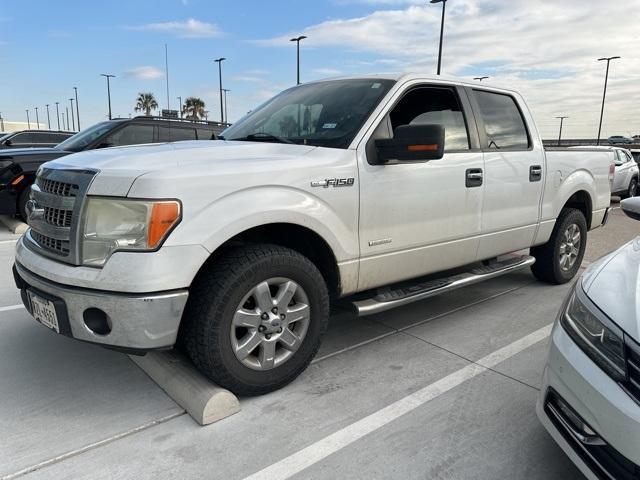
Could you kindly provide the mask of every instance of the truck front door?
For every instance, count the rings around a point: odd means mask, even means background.
[[[484,166],[469,102],[464,90],[455,86],[426,84],[415,82],[396,94],[390,101],[391,108],[377,121],[372,135],[358,146],[360,198],[360,247],[361,253],[359,289],[366,289],[463,265],[476,260],[481,224],[483,189],[482,174]],[[398,126],[411,124],[439,124],[445,127],[445,152],[442,159],[418,162],[391,162],[383,165],[377,164],[375,138],[392,138]]]

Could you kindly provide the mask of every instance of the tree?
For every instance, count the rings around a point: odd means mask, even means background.
[[[182,113],[186,115],[187,118],[193,120],[197,120],[205,117],[205,102],[201,99],[197,97],[187,97],[184,104]]]
[[[136,103],[135,110],[136,112],[140,111],[144,111],[146,116],[150,116],[152,110],[158,109],[158,104],[153,94],[151,93],[139,93]]]

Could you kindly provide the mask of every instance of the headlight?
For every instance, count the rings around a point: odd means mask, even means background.
[[[181,204],[177,201],[153,201],[89,197],[84,216],[81,240],[82,261],[83,265],[102,266],[113,252],[120,251],[152,251],[159,248],[172,229],[180,221],[181,213]]]
[[[561,323],[566,331],[583,351],[601,368],[616,381],[626,381],[626,367],[624,345],[624,335],[621,329],[608,320],[587,298],[579,298],[587,296],[578,291],[582,287],[578,284],[569,301],[564,313],[560,319]]]

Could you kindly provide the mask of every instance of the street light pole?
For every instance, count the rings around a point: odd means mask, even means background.
[[[50,120],[49,105],[50,104],[46,104],[47,117],[48,129],[51,130]]]
[[[29,111],[27,108],[26,111],[28,127],[29,131],[31,129],[29,115]]]
[[[37,123],[36,129],[39,129],[39,122],[38,107],[35,107],[36,119],[36,125]]]
[[[179,112],[181,120],[183,118],[182,107],[182,98],[183,97],[179,96],[177,98],[179,101]]]
[[[478,81],[481,82],[486,79],[491,78],[488,76],[483,76],[479,77],[474,77],[473,79]]]
[[[291,42],[296,42],[297,60],[297,85],[300,85],[301,81],[300,80],[300,42],[308,37],[303,35],[295,38],[290,39]]]
[[[221,120],[221,124],[225,122],[225,115],[223,101],[223,97],[222,74],[222,62],[227,59],[223,57],[220,58],[216,59],[215,58],[214,62],[218,63],[219,69],[219,77],[220,99]]]
[[[439,49],[438,60],[437,71],[437,75],[441,75],[441,65],[443,45],[443,34],[444,30],[445,14],[446,4],[447,0],[429,0],[433,4],[442,3],[442,10],[441,25],[440,34]]]
[[[108,98],[108,119],[111,120],[112,118],[111,104],[110,91],[110,78],[115,78],[115,75],[107,74],[99,74],[102,76],[106,77],[107,82]]]
[[[225,118],[228,123],[228,117],[227,98],[227,93],[231,91],[230,89],[223,89],[224,95],[224,101],[225,117]]]
[[[598,61],[606,61],[607,63],[604,87],[602,104],[601,111],[597,141],[597,145],[600,145],[600,140],[601,132],[603,117],[605,102],[607,88],[609,69],[609,65],[611,60],[620,59],[620,56],[609,57],[599,58]]]
[[[73,88],[75,92],[76,110],[76,114],[77,126],[79,132],[81,128],[80,126],[79,109],[78,96],[77,91],[77,87],[73,87]]]
[[[556,119],[560,119],[560,124],[558,142],[558,146],[562,145],[561,144],[562,131],[563,127],[563,123],[564,119],[570,118],[567,116],[557,116]]]
[[[75,121],[73,99],[74,98],[70,98],[71,108],[72,129],[72,131],[75,131]]]
[[[56,107],[57,123],[57,127],[59,131],[60,129],[60,117],[59,110],[58,105],[59,107],[59,102],[55,102]]]

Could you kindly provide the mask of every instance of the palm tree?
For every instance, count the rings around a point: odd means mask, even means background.
[[[151,93],[139,93],[136,103],[135,110],[136,112],[140,111],[144,111],[146,116],[151,116],[151,111],[158,108],[158,104],[153,94]]]
[[[197,120],[201,118],[205,117],[205,102],[201,99],[197,97],[188,97],[185,101],[183,108],[183,114],[186,114],[187,118],[193,120]]]

